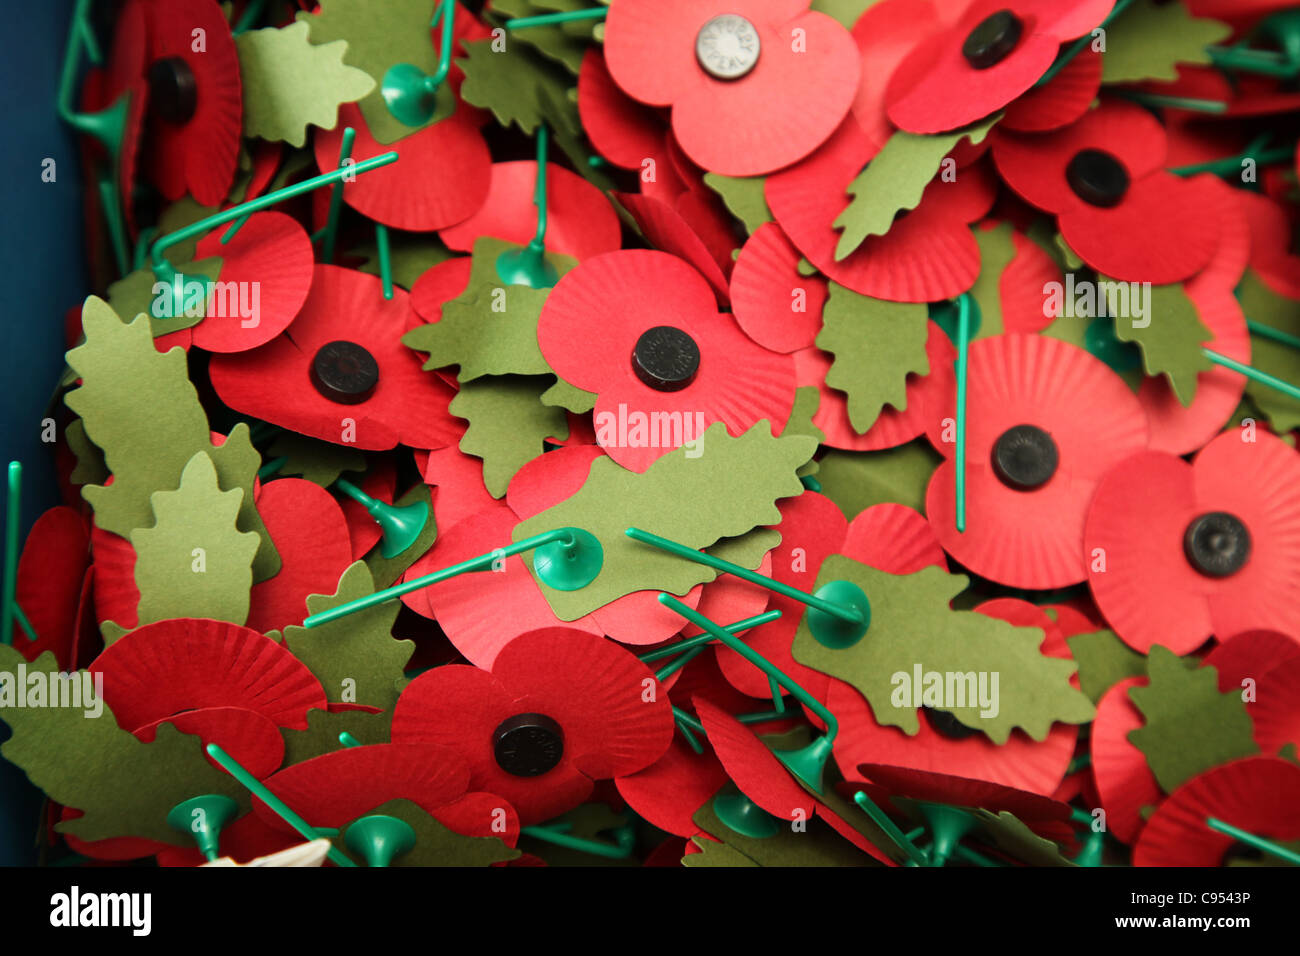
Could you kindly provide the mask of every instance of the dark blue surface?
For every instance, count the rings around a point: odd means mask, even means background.
[[[36,3],[7,3],[0,49],[0,93],[5,139],[0,155],[0,391],[4,412],[0,424],[0,453],[5,463],[16,458],[24,463],[23,535],[38,514],[58,501],[50,446],[40,443],[41,419],[63,365],[63,316],[68,307],[80,301],[88,291],[82,242],[80,169],[73,138],[57,118],[55,104],[59,72],[73,0],[42,0]],[[41,797],[20,771],[0,761],[0,865],[33,863]],[[57,182],[41,182],[42,161],[47,157],[56,160]],[[8,738],[8,730],[0,724],[0,736]]]

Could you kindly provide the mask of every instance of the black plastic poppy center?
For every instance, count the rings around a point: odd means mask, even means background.
[[[184,58],[174,56],[160,59],[152,63],[148,71],[149,105],[154,114],[168,123],[180,125],[189,121],[197,109],[197,82],[193,70]]]
[[[938,734],[946,739],[957,741],[966,739],[980,732],[963,724],[949,712],[923,707],[921,709],[929,726]]]
[[[1110,208],[1119,204],[1123,199],[1130,185],[1130,176],[1121,161],[1109,152],[1091,148],[1078,151],[1066,167],[1067,182],[1073,192],[1083,201],[1100,208]]]
[[[656,326],[645,331],[637,340],[632,353],[632,367],[639,380],[648,387],[663,392],[674,392],[685,388],[694,380],[700,365],[700,351],[695,341],[686,332],[671,326]]]
[[[1000,480],[1007,486],[1017,490],[1033,490],[1045,484],[1055,473],[1059,464],[1059,454],[1057,446],[1049,433],[1035,425],[1021,424],[1006,430],[994,443],[991,456],[993,469]]]
[[[531,777],[542,775],[557,766],[563,755],[563,734],[559,724],[547,716],[536,713],[522,713],[508,718],[497,727],[493,735],[494,758],[501,769],[514,776]]]
[[[1223,578],[1238,572],[1249,560],[1252,543],[1248,528],[1237,516],[1226,512],[1210,512],[1197,517],[1187,526],[1184,536],[1184,553],[1189,563],[1200,573],[1213,578]]]
[[[326,344],[318,350],[310,365],[310,375],[313,385],[323,397],[340,404],[356,404],[366,401],[374,393],[379,381],[379,368],[373,356],[363,347],[350,341],[338,340]]]
[[[979,23],[968,35],[962,46],[962,54],[970,66],[977,70],[988,69],[1003,61],[1015,49],[1023,34],[1023,23],[1011,10],[1003,9],[992,14]]]

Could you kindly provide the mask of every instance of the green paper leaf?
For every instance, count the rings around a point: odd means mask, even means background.
[[[153,315],[153,306],[156,298],[154,291],[157,280],[150,268],[145,268],[133,272],[109,285],[107,292],[109,305],[120,317],[144,315],[149,319],[151,335],[155,338],[201,324],[206,311],[206,300],[193,309],[187,309],[177,316],[160,318]],[[214,283],[219,279],[223,262],[222,257],[211,257],[200,261],[177,264],[178,273],[188,278],[205,277]]]
[[[576,414],[584,414],[593,410],[598,397],[597,393],[584,391],[556,376],[556,381],[540,395],[540,399],[543,405],[560,407]]]
[[[707,171],[703,178],[705,183],[720,196],[728,210],[743,223],[747,234],[752,235],[761,225],[774,220],[765,200],[765,177],[752,177],[742,178],[730,177]]]
[[[559,620],[572,621],[632,591],[654,589],[681,595],[697,584],[713,580],[718,572],[627,538],[625,529],[635,526],[694,548],[705,548],[726,537],[742,536],[753,528],[779,523],[775,500],[800,494],[804,490],[794,471],[814,453],[817,443],[805,436],[772,438],[770,424],[763,420],[735,439],[727,434],[723,422],[713,423],[698,440],[694,458],[684,446],[663,455],[641,475],[627,470],[608,458],[595,459],[583,488],[564,501],[516,526],[513,541],[562,527],[580,527],[592,533],[602,544],[604,561],[600,574],[585,588],[567,593],[537,583]],[[750,559],[759,560],[764,552],[748,549]]]
[[[1251,321],[1294,336],[1300,336],[1300,302],[1281,296],[1268,287],[1253,269],[1248,269],[1236,293],[1247,317]],[[1286,434],[1300,427],[1300,402],[1266,385],[1247,379],[1246,395],[1277,433]],[[1300,383],[1300,350],[1257,334],[1251,334],[1251,366],[1290,383]]]
[[[1027,866],[1042,867],[1046,866],[1063,867],[1072,867],[1077,865],[1065,857],[1056,843],[1035,833],[1024,823],[1008,810],[995,814],[985,809],[978,808],[969,811],[979,825],[977,832],[1003,852]]]
[[[301,730],[281,728],[281,735],[285,743],[285,758],[282,766],[291,766],[324,754],[338,751],[342,746],[338,738],[342,732],[347,732],[364,745],[378,744],[390,742],[392,713],[388,711],[373,714],[362,710],[347,710],[332,712],[322,709],[311,709],[307,715],[308,728]]]
[[[207,762],[199,737],[179,732],[172,724],[160,725],[154,743],[145,743],[119,727],[110,709],[97,698],[101,711],[93,717],[94,708],[56,706],[22,707],[5,706],[0,715],[12,730],[12,737],[0,746],[0,752],[53,801],[83,811],[82,817],[57,823],[55,830],[90,841],[130,835],[179,846],[193,846],[192,835],[169,828],[164,817],[173,806],[198,794],[221,794],[235,799],[246,811],[250,806],[248,794],[234,779]],[[30,693],[33,674],[52,675],[60,670],[53,653],[46,652],[28,665],[16,649],[0,644],[0,671],[16,676],[25,664],[29,687],[16,687],[18,693]],[[89,672],[78,671],[73,678],[83,689]]]
[[[322,0],[317,14],[298,13],[296,18],[309,26],[311,43],[320,46],[343,40],[347,41],[343,62],[368,74],[375,82],[374,88],[358,102],[371,136],[380,144],[388,145],[422,128],[407,126],[396,119],[388,109],[382,94],[382,83],[389,69],[398,64],[412,64],[430,75],[436,73],[439,58],[438,41],[433,39],[431,24],[442,0],[385,0],[381,4],[369,0]],[[444,83],[437,92],[435,111],[428,125],[452,114],[455,108],[455,97],[450,84]]]
[[[1124,644],[1111,630],[1101,630],[1094,632],[1074,635],[1066,639],[1072,656],[1077,663],[1080,688],[1096,704],[1112,686],[1127,678],[1145,676],[1147,672],[1147,657]]]
[[[403,820],[414,829],[416,841],[414,848],[408,852],[394,858],[389,865],[393,867],[484,867],[492,864],[516,859],[522,855],[520,851],[509,847],[498,837],[475,837],[465,836],[448,828],[414,802],[404,799],[393,799],[378,806],[363,815],[384,815]],[[332,839],[333,845],[360,865],[365,866],[364,858],[348,849],[345,843],[346,827]]]
[[[425,525],[414,543],[401,553],[391,558],[384,558],[378,546],[364,557],[374,581],[375,588],[381,590],[394,584],[403,573],[432,547],[436,540],[438,531],[432,504],[432,494],[429,485],[420,482],[395,501],[395,506],[404,507],[423,501],[428,507],[428,515]]]
[[[1212,61],[1205,48],[1227,38],[1233,32],[1231,26],[1212,19],[1192,17],[1182,2],[1159,2],[1155,0],[1136,0],[1106,31],[1106,46],[1102,59],[1102,82],[1108,84],[1154,80],[1173,81],[1178,79],[1177,64],[1208,64]]]
[[[697,810],[692,819],[703,833],[710,834],[723,842],[716,842],[701,834],[691,839],[703,852],[683,857],[682,864],[688,867],[771,867],[876,866],[876,862],[838,834],[818,817],[803,822],[805,829],[796,832],[791,823],[782,822],[774,835],[764,838],[749,837],[730,829],[718,819],[710,800]],[[740,793],[730,784],[721,792],[734,795]]]
[[[924,514],[927,487],[931,476],[943,459],[924,438],[894,448],[872,452],[855,452],[830,449],[821,457],[818,479],[822,486],[822,493],[833,500],[849,521],[872,505],[889,502],[902,504]]]
[[[817,577],[818,589],[831,580],[849,580],[861,587],[872,605],[869,631],[860,642],[844,650],[828,648],[813,638],[806,619],[802,620],[792,646],[794,660],[851,684],[867,699],[878,722],[914,734],[920,729],[916,699],[894,703],[897,683],[893,675],[903,674],[910,684],[918,666],[926,673],[989,674],[989,689],[997,673],[996,714],[982,717],[980,705],[940,706],[969,728],[981,731],[998,744],[1004,744],[1015,726],[1041,742],[1054,722],[1083,723],[1095,716],[1092,704],[1068,682],[1076,667],[1073,661],[1044,656],[1039,649],[1044,637],[1041,629],[1017,627],[975,612],[950,610],[949,602],[968,585],[968,578],[931,567],[909,575],[891,575],[837,554],[827,557]]]
[[[102,451],[87,438],[83,421],[79,418],[73,418],[66,427],[64,434],[69,448],[77,459],[77,463],[70,476],[70,481],[75,485],[102,484],[107,480],[109,472],[105,464]]]
[[[906,384],[909,373],[926,374],[930,371],[926,344],[929,334],[928,308],[925,304],[896,303],[864,296],[832,282],[823,314],[823,327],[814,341],[819,348],[835,357],[825,379],[827,385],[846,394],[848,415],[855,432],[866,433],[875,422],[886,403],[901,411],[907,409]]]
[[[262,460],[251,444],[247,425],[237,424],[220,447],[212,446],[208,422],[193,385],[188,380],[185,352],[176,348],[162,355],[155,350],[148,321],[139,317],[125,325],[103,300],[91,296],[82,310],[86,343],[67,353],[68,363],[83,382],[64,398],[69,408],[82,418],[87,437],[102,450],[114,484],[84,486],[81,493],[94,509],[97,526],[128,539],[132,530],[153,524],[150,495],[178,488],[183,470],[196,453],[206,451],[216,469],[221,490],[243,489],[238,524],[239,531],[255,532],[261,537],[253,569],[256,582],[278,573],[281,563],[254,504],[253,483]]]
[[[413,233],[389,228],[389,250],[390,272],[393,283],[409,291],[423,274],[434,266],[455,257],[435,234]],[[377,276],[381,275],[378,249],[373,234],[369,240],[349,251],[351,255],[363,257],[366,261],[358,267],[360,271]]]
[[[972,334],[971,341],[1001,334],[1005,331],[1002,313],[1000,283],[1005,270],[1015,257],[1012,224],[1003,222],[990,229],[975,228],[973,234],[980,251],[980,274],[970,291],[979,311],[980,320],[978,328]]]
[[[338,106],[361,99],[376,88],[376,80],[365,71],[344,65],[343,58],[348,48],[346,42],[310,43],[308,23],[300,20],[280,29],[270,28],[247,31],[235,37],[243,95],[243,132],[246,137],[285,142],[297,147],[305,145],[308,125],[332,131],[338,123]]]
[[[286,459],[276,473],[282,476],[298,476],[326,488],[333,484],[343,472],[363,472],[367,469],[364,455],[356,449],[312,438],[290,431],[281,431],[265,453],[268,460],[282,457]]]
[[[825,438],[824,432],[814,424],[813,419],[819,407],[820,401],[820,390],[814,386],[805,386],[796,389],[794,403],[789,417],[780,434],[784,437],[799,435],[810,437],[820,444]],[[817,474],[820,466],[818,460],[812,459],[795,471],[798,477]]]
[[[895,132],[867,166],[850,183],[845,191],[852,199],[831,225],[843,231],[835,251],[836,262],[841,261],[856,251],[867,237],[887,234],[900,211],[916,209],[926,188],[940,171],[944,157],[964,138],[978,145],[1002,115],[998,114],[977,124],[941,135],[922,135],[900,130]]]
[[[141,595],[138,610],[140,625],[173,618],[204,618],[242,624],[247,620],[252,574],[251,563],[260,543],[256,533],[238,531],[235,525],[243,494],[243,489],[219,490],[216,472],[208,453],[198,452],[184,469],[178,490],[153,493],[152,506],[157,519],[153,527],[133,529],[129,538],[136,553],[134,576]]]
[[[414,641],[393,639],[391,630],[400,608],[400,602],[390,601],[314,628],[286,627],[283,637],[285,645],[319,680],[330,702],[357,703],[391,711],[405,682],[404,668],[415,649]],[[358,560],[343,572],[334,595],[308,595],[307,606],[309,614],[318,614],[376,591],[369,569]]]
[[[1151,286],[1144,318],[1116,316],[1114,320],[1115,335],[1120,341],[1134,343],[1141,349],[1144,370],[1149,377],[1163,374],[1182,404],[1188,407],[1195,397],[1198,373],[1215,367],[1202,353],[1202,346],[1214,338],[1213,334],[1200,319],[1196,308],[1181,283]],[[1111,281],[1099,276],[1099,284]]]
[[[1148,765],[1162,789],[1168,794],[1196,775],[1233,759],[1257,754],[1259,750],[1253,738],[1253,722],[1237,688],[1219,693],[1216,667],[1204,666],[1188,669],[1173,651],[1157,645],[1152,647],[1148,659],[1148,685],[1129,689],[1129,697],[1145,718],[1144,726],[1129,732],[1127,739],[1145,755]]]
[[[511,480],[523,465],[542,454],[546,438],[568,438],[568,422],[563,409],[542,405],[540,395],[547,388],[544,378],[528,376],[488,376],[463,384],[449,406],[452,414],[468,421],[469,425],[459,444],[460,451],[482,459],[484,484],[493,498],[502,498]]]
[[[492,39],[462,44],[468,57],[455,60],[466,76],[460,92],[466,103],[492,111],[502,126],[516,125],[524,134],[532,135],[543,121],[554,128],[558,138],[561,131],[576,134],[582,129],[575,104],[566,93],[574,81],[567,72],[522,43],[510,41],[502,52],[494,52]]]
[[[422,325],[403,334],[401,342],[414,350],[429,353],[423,369],[429,370],[458,365],[458,380],[463,383],[485,375],[528,375],[553,374],[542,355],[537,342],[537,322],[550,290],[503,283],[496,270],[497,258],[504,252],[522,247],[486,236],[475,241],[469,284],[464,293],[444,304],[439,322]],[[578,263],[570,257],[546,252],[546,258],[562,276]]]
[[[583,56],[592,45],[591,34],[595,21],[574,21],[582,26],[582,32],[575,32],[572,25],[564,23],[534,26],[508,34],[508,42],[520,42],[528,44],[544,56],[560,64],[576,77],[580,69]],[[544,5],[532,3],[527,0],[493,0],[490,9],[493,13],[504,15],[500,19],[536,16],[551,12],[569,12],[587,8],[591,4],[586,0],[572,0]]]
[[[835,19],[847,29],[851,29],[864,12],[882,0],[812,0],[810,9],[827,14]]]

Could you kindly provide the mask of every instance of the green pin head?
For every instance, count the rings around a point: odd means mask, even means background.
[[[836,649],[844,649],[855,645],[868,632],[871,616],[870,601],[859,586],[848,580],[833,580],[825,584],[815,592],[815,596],[840,607],[853,609],[862,618],[860,622],[849,620],[842,616],[835,616],[816,607],[809,607],[806,617],[810,632],[817,641],[825,646]]]
[[[533,557],[533,566],[539,578],[550,587],[562,591],[575,591],[587,586],[598,576],[603,566],[603,547],[596,537],[583,529],[565,528],[567,539],[551,541],[536,548]]]
[[[188,832],[193,836],[199,849],[209,861],[217,859],[219,855],[219,836],[223,827],[238,816],[239,806],[234,800],[226,796],[214,794],[197,796],[178,804],[169,811],[166,821],[170,827],[180,832]]]
[[[392,860],[410,851],[416,844],[416,835],[414,829],[400,818],[384,815],[368,815],[358,819],[348,826],[344,835],[345,845],[353,852],[363,857],[371,867],[387,867]]]

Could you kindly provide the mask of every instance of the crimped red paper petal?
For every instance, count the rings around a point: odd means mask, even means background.
[[[1263,754],[1276,754],[1289,744],[1292,748],[1300,746],[1300,655],[1278,664],[1258,679],[1257,699],[1247,706],[1253,719],[1255,739]]]
[[[1145,725],[1144,718],[1129,696],[1130,688],[1147,686],[1147,678],[1129,678],[1119,682],[1109,689],[1097,704],[1097,713],[1092,726],[1090,744],[1093,772],[1099,796],[1107,816],[1107,827],[1116,838],[1129,845],[1136,841],[1146,823],[1141,810],[1147,806],[1159,806],[1164,796],[1141,751],[1128,740],[1128,733]]]
[[[868,7],[857,20],[851,31],[861,55],[862,69],[851,113],[875,148],[880,149],[896,130],[885,114],[885,94],[889,79],[900,62],[908,55],[919,40],[940,27],[943,22],[934,5],[924,0],[884,0]]]
[[[1220,866],[1235,838],[1211,829],[1205,823],[1210,816],[1263,838],[1285,842],[1300,838],[1300,816],[1294,811],[1300,800],[1300,766],[1275,757],[1249,757],[1218,766],[1188,781],[1170,796],[1149,820],[1133,852],[1134,866]]]
[[[815,814],[816,800],[800,786],[768,747],[748,728],[722,709],[702,698],[696,698],[695,708],[710,743],[727,774],[742,792],[761,808],[782,820],[790,821],[807,820]]]
[[[849,523],[840,553],[855,560],[892,574],[905,575],[914,573],[926,567],[945,567],[944,553],[924,516],[904,505],[893,503],[882,503],[865,508]]]
[[[1235,635],[1215,645],[1203,660],[1204,666],[1212,666],[1217,670],[1220,692],[1240,689],[1245,678],[1258,679],[1259,675],[1300,656],[1300,641],[1274,631],[1256,630]]]
[[[796,269],[802,257],[776,223],[763,223],[743,246],[735,263],[730,282],[730,299],[735,320],[752,340],[773,351],[787,353],[810,347],[821,327],[822,311],[828,294],[826,281],[818,277],[803,277]]]
[[[1039,822],[1069,819],[1070,810],[1068,806],[1046,797],[990,782],[975,780],[956,775],[931,772],[875,763],[863,763],[858,770],[868,780],[887,789],[897,796],[964,807],[981,808],[994,812],[1009,811],[1026,822]]]
[[[680,737],[675,736],[668,750],[654,764],[634,774],[620,777],[615,780],[618,792],[633,810],[651,824],[669,833],[685,837],[693,836],[699,829],[692,819],[695,812],[719,790],[729,777],[711,749],[697,755]]]
[[[598,189],[576,174],[558,165],[548,162],[546,191],[547,213],[546,249],[581,260],[599,253],[618,249],[621,244],[621,225],[610,203]],[[532,160],[495,163],[491,165],[489,189],[483,204],[468,218],[438,233],[449,249],[470,253],[477,238],[487,236],[523,245],[533,239],[537,228],[537,210],[533,203],[538,163]]]
[[[259,712],[280,726],[305,730],[307,710],[326,707],[325,693],[316,677],[285,648],[257,632],[237,625],[204,619],[174,619],[146,625],[117,640],[95,659],[89,670],[103,674],[105,701],[122,727],[135,728],[184,711],[205,707],[241,707]]]
[[[134,735],[143,742],[153,743],[161,724],[171,724],[180,732],[198,736],[204,745],[216,743],[257,779],[262,779],[276,771],[284,759],[284,740],[277,725],[263,713],[240,707],[206,707],[159,719],[134,730]],[[220,766],[210,757],[206,759],[215,767]]]
[[[430,452],[416,452],[416,459],[426,483],[434,486],[433,507],[439,529],[447,529],[470,515],[498,504],[483,484],[481,460],[461,453],[456,445]]]
[[[1293,255],[1290,250],[1291,222],[1282,206],[1272,198],[1242,190],[1234,190],[1248,221],[1251,236],[1250,249],[1250,266],[1273,291],[1287,298],[1300,299],[1300,256]]]
[[[356,104],[342,104],[334,130],[318,130],[314,138],[315,159],[322,173],[337,169],[343,130],[349,126],[357,130],[352,157],[358,162],[395,150],[399,153],[399,161],[356,176],[355,181],[344,184],[344,201],[362,214],[387,226],[414,231],[440,230],[470,217],[487,199],[491,177],[491,159],[486,144],[474,120],[460,103],[454,115],[405,137],[390,147],[377,142],[371,135]]]
[[[1014,257],[1004,270],[999,282],[999,292],[1001,299],[1003,330],[1007,332],[1038,332],[1050,325],[1055,317],[1046,306],[1043,290],[1047,282],[1063,282],[1063,274],[1052,258],[1035,242],[1017,230],[1012,235]]]
[[[19,559],[16,574],[15,599],[37,636],[35,641],[30,640],[17,621],[13,622],[14,645],[30,663],[47,650],[53,652],[62,670],[76,669],[73,653],[79,629],[78,606],[88,565],[91,531],[82,515],[71,507],[57,506],[42,513],[32,525]]]
[[[600,48],[592,47],[584,56],[578,76],[578,108],[584,131],[596,150],[611,163],[624,169],[641,169],[644,159],[659,157],[662,153],[664,123],[653,109],[648,108],[625,95],[613,81]]]
[[[382,538],[382,529],[362,504],[345,495],[341,495],[335,502],[340,506],[347,528],[353,560],[359,560],[369,553]],[[386,504],[392,504],[396,498],[396,465],[390,457],[383,457],[374,462],[361,480],[357,483],[365,493]],[[332,587],[329,591],[316,593],[333,593]]]
[[[732,269],[728,249],[725,258],[719,258],[716,249],[711,249],[675,208],[662,199],[631,193],[615,193],[615,197],[634,219],[651,246],[689,262],[710,284],[721,307],[727,304],[729,294],[727,277]]]
[[[1102,76],[1102,55],[1090,49],[1084,49],[1069,62],[1053,79],[1043,86],[1032,88],[1009,105],[999,125],[1006,129],[1021,132],[1041,132],[1057,129],[1077,120],[1087,111],[1099,92]]]

